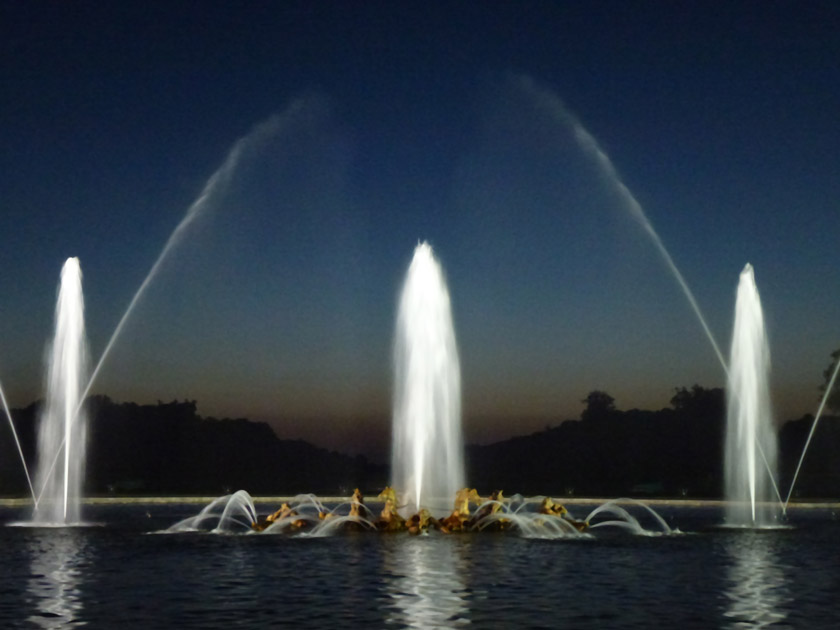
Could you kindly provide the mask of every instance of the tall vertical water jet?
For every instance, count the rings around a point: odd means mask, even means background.
[[[772,417],[768,384],[770,361],[761,305],[752,266],[747,264],[741,274],[737,292],[735,317],[730,358],[727,394],[728,399],[725,462],[726,521],[728,525],[760,527],[771,524],[777,516],[776,502],[772,496],[777,455],[777,442]]]
[[[464,486],[464,471],[461,423],[460,369],[451,312],[450,299],[443,272],[428,243],[424,242],[417,246],[406,277],[399,304],[394,347],[394,373],[392,482],[407,510],[418,511],[422,506],[436,513],[448,512],[455,492]]]
[[[86,433],[86,417],[81,407],[83,390],[87,381],[88,361],[84,322],[84,307],[82,291],[82,274],[78,258],[69,258],[62,268],[55,319],[55,334],[47,356],[47,393],[40,420],[36,480],[36,487],[40,489],[40,503],[33,515],[33,521],[45,524],[67,524],[80,522],[80,502],[83,482]]]

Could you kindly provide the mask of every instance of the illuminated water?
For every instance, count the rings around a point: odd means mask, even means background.
[[[739,526],[765,526],[775,523],[778,511],[773,486],[777,455],[777,439],[772,417],[768,382],[770,365],[769,349],[766,337],[760,298],[757,290],[752,266],[747,264],[741,274],[737,292],[735,318],[730,359],[725,457],[725,495],[730,504],[725,516],[727,524]]]
[[[38,453],[35,486],[38,490],[39,505],[32,515],[33,521],[46,524],[80,523],[80,499],[82,494],[86,439],[86,414],[80,410],[81,393],[87,381],[87,346],[85,334],[81,268],[77,258],[68,258],[62,269],[55,319],[55,334],[48,353],[46,400],[41,415],[38,436]]]
[[[408,505],[406,512],[415,512],[422,506],[441,514],[451,512],[454,493],[464,486],[463,442],[461,424],[460,369],[453,325],[449,295],[441,267],[427,242],[416,247],[406,278],[399,304],[394,347],[394,399],[393,406],[392,483],[402,503]]]
[[[839,515],[830,509],[789,511],[794,529],[781,531],[725,530],[712,528],[722,520],[721,508],[657,508],[671,525],[689,533],[681,536],[648,537],[617,530],[583,539],[531,540],[505,534],[405,536],[360,533],[317,539],[206,534],[151,534],[195,513],[197,505],[143,505],[86,506],[85,515],[99,527],[57,529],[0,527],[0,628],[64,628],[78,623],[94,628],[202,628],[211,630],[234,627],[364,628],[530,627],[589,629],[617,628],[647,630],[653,627],[696,629],[769,627],[825,629],[840,627],[840,610],[835,603],[840,570],[834,551],[840,535]],[[0,507],[0,523],[22,519],[26,510]],[[569,506],[580,517],[590,508]]]

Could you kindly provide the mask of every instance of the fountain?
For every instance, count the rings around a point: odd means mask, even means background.
[[[285,112],[273,116],[256,126],[246,135],[238,139],[222,164],[206,182],[199,196],[189,207],[169,238],[117,324],[89,378],[82,381],[82,376],[87,374],[87,352],[84,339],[83,304],[81,289],[81,273],[77,258],[68,259],[62,272],[62,281],[56,318],[56,334],[48,379],[47,407],[41,423],[37,480],[40,491],[36,494],[30,482],[36,522],[57,524],[77,521],[81,479],[84,466],[84,421],[81,408],[110,352],[136,306],[170,254],[183,239],[190,226],[212,206],[218,196],[227,190],[241,163],[257,154],[270,141],[290,128],[305,114],[312,104],[305,99],[298,99],[290,104]],[[0,390],[3,405],[16,442],[18,438],[5,399]],[[18,449],[28,481],[30,476],[18,442]],[[44,497],[51,506],[39,512],[39,503]],[[58,465],[62,453],[65,457],[63,466]],[[65,272],[69,281],[65,291]],[[73,400],[76,406],[70,411]]]
[[[570,128],[578,146],[598,167],[605,178],[631,215],[646,232],[682,290],[729,380],[730,403],[729,416],[733,414],[733,387],[736,380],[741,388],[743,378],[758,377],[759,373],[733,376],[729,370],[740,370],[743,366],[735,367],[727,365],[719,346],[689,286],[641,205],[623,181],[609,156],[583,125],[566,107],[561,99],[529,78],[524,77],[519,80],[520,87],[533,98],[535,103],[551,112],[554,117]],[[738,433],[738,438],[733,438],[733,420],[729,420],[729,436],[727,440],[726,469],[727,496],[751,497],[749,510],[752,524],[758,524],[771,513],[775,513],[775,508],[761,508],[756,522],[755,493],[757,487],[764,493],[765,486],[773,490],[780,506],[787,506],[782,500],[775,480],[776,438],[771,426],[766,378],[767,364],[764,364],[760,406],[766,404],[766,409],[756,407],[755,413],[763,416],[761,430],[754,434],[758,442],[752,444],[747,437]],[[740,476],[732,471],[741,469],[741,457],[743,453],[749,462],[744,464],[748,480],[745,484],[747,494],[734,489],[742,485],[736,479]],[[753,290],[762,340],[764,335],[760,304],[753,280]],[[750,402],[742,404],[735,402],[735,414],[754,413],[746,409]],[[764,473],[757,473],[754,460],[758,452]],[[727,519],[745,525],[744,518],[729,513]],[[737,316],[736,312],[736,335],[733,339],[733,359],[738,334],[748,335],[752,332],[738,333]],[[743,286],[745,273],[752,277],[752,266],[748,265],[741,277]],[[763,340],[763,357],[769,357],[766,340]],[[752,425],[753,421],[745,421],[745,425]],[[828,388],[833,386],[833,378]],[[739,304],[741,292],[739,287]]]
[[[429,244],[424,242],[417,245],[406,278],[399,304],[394,347],[394,378],[392,461],[392,482],[407,510],[413,513],[424,507],[437,514],[448,513],[454,493],[464,486],[464,469],[461,427],[460,370],[448,292],[442,270]]]
[[[166,530],[167,534],[198,531],[293,534],[314,537],[332,535],[349,528],[356,531],[406,532],[417,535],[436,530],[443,533],[517,530],[525,538],[581,537],[589,528],[616,527],[641,535],[676,533],[650,507],[630,499],[611,501],[594,510],[584,521],[573,518],[562,505],[554,503],[548,496],[528,501],[517,495],[513,500],[503,498],[501,491],[495,492],[471,514],[468,504],[481,501],[476,491],[465,488],[460,399],[460,370],[449,296],[442,269],[429,243],[423,242],[416,246],[400,297],[394,346],[394,375],[392,475],[393,488],[387,488],[376,498],[384,504],[378,519],[366,505],[358,488],[350,502],[330,509],[314,495],[298,495],[267,516],[261,518],[251,496],[244,489],[214,500],[196,515],[182,520]],[[648,530],[619,502],[642,508],[655,519],[655,530]],[[602,513],[615,518],[591,522]],[[451,511],[454,496],[456,510]]]
[[[416,535],[435,530],[444,533],[516,530],[524,538],[582,537],[589,528],[618,527],[637,535],[676,534],[652,508],[629,498],[604,503],[584,520],[574,519],[561,504],[554,503],[548,496],[526,501],[519,495],[507,500],[499,490],[482,502],[475,489],[464,488],[464,468],[460,410],[460,370],[448,292],[441,267],[428,243],[422,242],[416,246],[399,302],[394,350],[395,383],[393,414],[392,484],[376,498],[384,504],[379,517],[364,504],[364,497],[357,488],[351,500],[330,509],[314,495],[298,495],[267,516],[261,518],[251,496],[243,490],[215,499],[196,515],[182,520],[167,529],[167,534],[198,531],[291,534],[312,537],[333,535],[344,530],[393,532],[404,531]],[[655,519],[655,530],[647,530],[621,503],[642,508]],[[602,514],[615,516],[608,520],[592,521]],[[469,508],[471,501],[479,505],[473,514]],[[394,507],[401,505],[398,517]]]
[[[737,292],[735,319],[730,359],[725,457],[725,493],[727,501],[726,521],[729,526],[758,527],[770,525],[778,515],[772,494],[777,449],[775,430],[773,426],[768,386],[769,364],[769,349],[765,333],[761,303],[755,283],[753,268],[748,263],[741,274]]]
[[[55,335],[49,350],[47,373],[47,396],[41,415],[38,437],[38,466],[36,474],[36,486],[40,489],[39,500],[33,513],[33,521],[39,524],[68,524],[80,522],[80,502],[83,478],[86,431],[86,420],[84,412],[80,410],[84,385],[87,381],[87,352],[84,324],[84,308],[82,292],[82,275],[78,258],[69,258],[62,267],[55,322]]]

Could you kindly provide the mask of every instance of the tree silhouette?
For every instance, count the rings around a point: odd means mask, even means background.
[[[708,389],[696,384],[689,389],[682,387],[675,388],[675,394],[669,401],[676,411],[696,417],[717,417],[723,415],[725,408],[725,394],[723,389],[719,388]]]
[[[581,420],[600,420],[609,417],[615,410],[615,399],[606,392],[598,390],[594,390],[588,394],[586,398],[581,401],[587,405],[581,416]]]

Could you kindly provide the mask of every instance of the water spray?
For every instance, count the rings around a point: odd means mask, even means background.
[[[394,375],[392,485],[412,505],[415,512],[423,508],[441,512],[443,499],[448,504],[451,496],[464,485],[463,439],[461,428],[461,394],[460,369],[448,291],[441,266],[434,256],[431,246],[425,243],[417,244],[400,299],[394,345]]]
[[[520,87],[532,96],[536,101],[564,124],[571,128],[576,142],[586,154],[592,157],[601,170],[606,179],[610,182],[632,216],[649,236],[680,287],[694,312],[728,380],[729,380],[729,367],[693,293],[688,284],[641,205],[623,181],[611,159],[594,137],[566,107],[562,100],[552,92],[541,87],[528,77],[520,77],[519,82]],[[781,506],[782,501],[776,480],[763,448],[758,444],[758,449],[776,495]]]
[[[0,400],[2,400],[2,405],[9,423],[20,458],[33,501],[34,509],[38,510],[38,500],[36,497],[31,479],[22,449],[14,424],[2,386],[0,384]]]
[[[48,355],[46,400],[42,411],[38,435],[38,467],[36,477],[42,488],[35,500],[37,507],[45,493],[50,498],[48,511],[41,510],[36,517],[39,522],[56,523],[78,522],[79,516],[79,498],[81,494],[85,443],[85,417],[77,412],[82,385],[86,381],[87,347],[85,335],[81,269],[78,258],[68,258],[62,268],[55,317],[55,330]],[[63,465],[57,474],[55,464],[63,453]]]
[[[783,505],[783,514],[785,514],[798,476],[808,448],[832,390],[840,370],[840,358],[838,358],[837,363],[820,404],[796,468],[789,491]]]
[[[571,127],[576,141],[583,151],[594,159],[604,175],[613,186],[633,217],[647,233],[677,281],[694,312],[722,367],[726,371],[727,365],[723,355],[689,286],[646,214],[642,206],[625,184],[609,156],[575,116],[568,110],[560,98],[548,90],[542,88],[529,78],[522,78],[520,82],[523,89],[527,91],[563,123]]]
[[[275,115],[255,127],[246,135],[238,139],[222,164],[206,183],[197,199],[189,206],[185,215],[173,231],[150,270],[131,300],[125,312],[119,321],[95,367],[80,398],[74,416],[78,416],[103,365],[130,316],[151,282],[155,278],[163,263],[170,253],[182,240],[189,227],[206,209],[217,195],[228,187],[242,159],[248,154],[258,151],[272,138],[286,128],[287,123],[304,109],[307,102],[304,98],[292,102],[282,115]],[[66,443],[62,442],[49,468],[51,474]],[[38,499],[45,490],[42,486]]]

